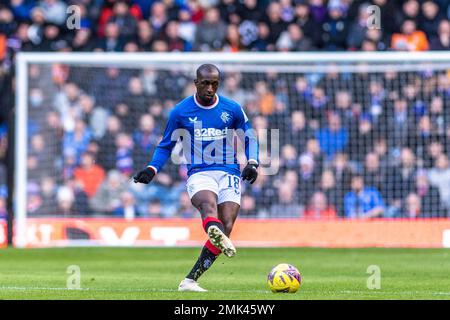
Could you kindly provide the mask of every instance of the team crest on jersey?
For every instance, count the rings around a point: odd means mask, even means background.
[[[222,121],[225,123],[227,123],[230,119],[231,118],[228,112],[222,112],[221,117]]]

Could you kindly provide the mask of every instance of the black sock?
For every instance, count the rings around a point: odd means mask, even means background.
[[[203,247],[203,248],[199,257],[197,261],[194,266],[190,272],[185,278],[192,279],[195,281],[207,270],[209,269],[215,260],[216,260],[217,256],[206,247]]]
[[[203,221],[203,226],[206,233],[208,229],[208,228],[213,225],[218,227],[223,233],[224,231],[224,227],[223,223],[218,219],[209,217]]]

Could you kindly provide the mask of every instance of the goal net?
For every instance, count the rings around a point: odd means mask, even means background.
[[[219,93],[241,104],[257,132],[260,145],[260,176],[252,186],[242,182],[241,205],[238,225],[249,219],[260,226],[261,243],[271,239],[262,228],[286,222],[301,229],[311,221],[324,224],[329,228],[349,222],[383,223],[383,229],[402,221],[408,221],[403,233],[408,234],[413,221],[421,223],[424,239],[437,221],[448,223],[450,204],[450,53],[389,53],[209,54],[30,54],[18,55],[17,73],[16,169],[15,174],[15,245],[20,246],[49,245],[136,245],[197,244],[197,229],[184,226],[198,224],[198,213],[191,205],[186,190],[187,171],[178,143],[171,159],[150,185],[132,184],[132,175],[147,165],[162,135],[170,110],[182,99],[194,94],[195,69],[202,63],[215,63],[223,73]],[[320,245],[321,232],[310,236]],[[382,238],[382,229],[372,239]],[[278,239],[274,244],[287,244]],[[335,236],[345,235],[341,229]],[[237,229],[237,238],[244,231]]]

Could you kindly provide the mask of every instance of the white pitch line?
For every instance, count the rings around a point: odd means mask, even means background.
[[[102,292],[178,292],[178,289],[158,289],[154,288],[130,289],[111,289],[93,288],[89,288],[71,289],[59,287],[33,287],[1,286],[0,291],[25,291],[29,290],[34,291],[79,291]],[[238,293],[261,293],[268,294],[272,292],[263,290],[222,290],[208,290],[208,292]]]
[[[356,294],[369,295],[373,294],[402,295],[446,295],[450,296],[450,292],[430,292],[408,291],[394,292],[375,290],[361,291],[343,290],[341,291],[329,291],[326,293],[331,293],[352,294]],[[317,292],[325,292],[323,291],[314,291]]]
[[[123,292],[127,293],[138,292],[179,292],[175,289],[158,289],[154,288],[130,289],[113,289],[91,288],[70,289],[61,287],[29,287],[7,286],[1,286],[0,291],[73,291],[96,292]],[[337,294],[345,294],[368,295],[376,294],[397,295],[423,295],[450,296],[450,292],[426,292],[412,291],[394,292],[374,290],[362,291],[353,290],[325,291],[304,289],[303,292],[308,293]],[[236,293],[256,293],[271,294],[271,292],[267,290],[222,290],[210,290],[207,292]]]

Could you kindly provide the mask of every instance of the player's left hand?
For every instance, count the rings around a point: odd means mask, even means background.
[[[258,164],[252,163],[249,162],[243,170],[241,176],[243,181],[249,181],[251,185],[252,184],[256,181],[258,174],[257,167],[258,169]]]

